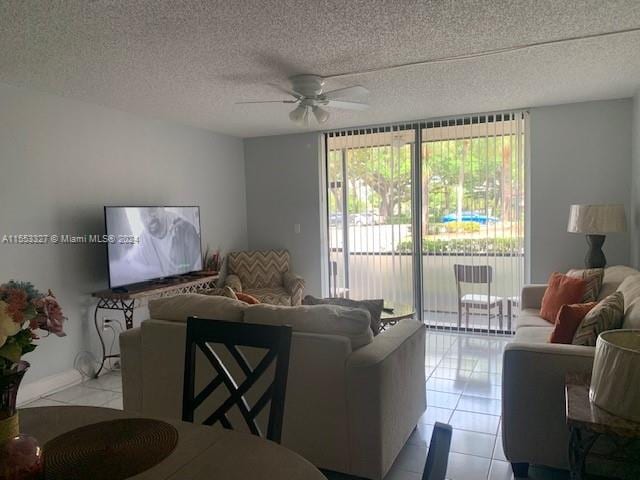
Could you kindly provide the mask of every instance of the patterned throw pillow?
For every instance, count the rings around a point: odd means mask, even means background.
[[[595,346],[598,335],[604,331],[621,328],[624,316],[624,297],[622,292],[616,292],[604,299],[588,312],[580,324],[574,336],[572,344],[576,345]]]
[[[592,269],[572,269],[567,272],[568,276],[585,280],[587,284],[581,303],[587,303],[596,301],[602,287],[604,274],[604,268],[594,268]]]

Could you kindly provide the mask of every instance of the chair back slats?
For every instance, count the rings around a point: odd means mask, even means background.
[[[193,422],[196,410],[223,384],[229,395],[201,422],[206,425],[212,425],[218,422],[225,428],[233,428],[232,422],[229,416],[230,410],[236,407],[251,433],[260,436],[264,436],[256,419],[270,402],[266,438],[278,442],[281,437],[291,338],[291,327],[285,326],[260,325],[204,319],[190,317],[187,322],[187,337],[186,341],[182,415],[183,420]],[[203,389],[196,394],[195,384],[196,374],[196,353],[199,349],[212,367],[216,375]],[[258,382],[275,362],[273,379],[252,407],[245,396]],[[213,343],[229,353],[226,357],[231,363],[235,362],[244,376],[242,382],[236,379],[217,351],[212,347]],[[267,351],[253,369],[243,352],[237,347],[250,347]]]
[[[485,284],[491,283],[493,275],[492,267],[488,265],[472,265],[454,264],[454,272],[456,281],[460,283]]]

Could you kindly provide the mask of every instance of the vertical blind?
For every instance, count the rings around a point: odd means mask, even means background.
[[[489,331],[509,329],[508,306],[514,315],[519,302],[518,295],[524,280],[525,172],[525,138],[527,115],[524,111],[470,116],[373,128],[345,130],[327,133],[327,196],[329,219],[330,290],[332,295],[354,298],[384,298],[386,303],[422,305],[424,321],[432,327],[459,328],[458,288],[454,274],[454,265],[487,266],[492,272],[491,296],[493,301],[503,306],[502,318],[497,310],[471,309],[468,328]],[[463,285],[462,294],[488,295],[488,284]],[[421,252],[421,262],[415,262],[415,252]],[[461,327],[467,328],[466,311]],[[420,210],[414,219],[414,206]],[[422,291],[416,291],[415,285],[422,285]],[[416,282],[414,276],[420,276],[421,282]],[[418,177],[421,185],[414,185]]]

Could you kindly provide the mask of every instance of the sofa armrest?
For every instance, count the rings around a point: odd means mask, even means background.
[[[352,471],[363,477],[380,480],[386,474],[426,408],[425,369],[425,325],[415,320],[404,320],[375,337],[373,342],[353,352],[346,363],[347,383],[347,404],[349,424]]]
[[[289,271],[286,271],[283,276],[283,281],[285,290],[291,295],[291,306],[301,305],[305,284],[305,282],[303,278]]]
[[[543,297],[546,290],[547,286],[546,284],[529,284],[531,285],[526,285],[522,288],[521,297],[521,309],[540,309]]]
[[[122,332],[119,336],[121,371],[123,394],[123,406],[124,410],[142,412],[142,336],[140,327]]]
[[[513,463],[541,464],[564,469],[568,468],[567,445],[570,438],[565,416],[565,378],[567,373],[591,373],[595,348],[589,347],[559,344],[512,342],[505,347],[503,362],[502,413],[502,430],[504,451],[508,460]]]
[[[233,274],[230,274],[226,276],[225,281],[225,286],[229,286],[231,288],[236,292],[242,292],[242,285],[240,279],[237,275]]]

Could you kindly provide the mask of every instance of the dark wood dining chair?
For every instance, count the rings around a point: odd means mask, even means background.
[[[289,326],[260,325],[189,317],[187,323],[182,412],[182,419],[193,423],[196,410],[222,385],[230,395],[212,412],[203,421],[203,425],[212,425],[219,421],[224,428],[234,429],[228,414],[233,407],[237,407],[251,433],[279,443],[281,439],[292,330]],[[199,393],[195,394],[196,372],[196,353],[200,349],[217,374]],[[275,371],[272,380],[252,407],[244,397],[247,393],[275,361]],[[264,356],[253,369],[244,354],[238,347],[250,347],[267,350]],[[218,349],[226,349],[235,363],[239,366],[245,378],[241,382],[231,374],[231,365],[225,365],[221,358],[221,353]],[[257,421],[257,417],[269,402],[270,404],[266,437],[262,432]]]
[[[462,314],[463,307],[465,311],[466,328],[469,328],[469,323],[470,309],[482,309],[487,310],[488,326],[489,331],[491,328],[492,310],[497,309],[498,313],[499,327],[502,331],[503,323],[503,298],[491,295],[491,287],[493,279],[493,270],[491,266],[487,265],[474,265],[454,264],[454,273],[456,284],[458,303],[458,328],[461,328]],[[486,294],[469,293],[464,294],[462,290],[462,284],[486,284],[487,287]]]
[[[447,424],[436,422],[434,427],[422,476],[422,480],[445,480],[446,476],[450,448],[452,436],[452,427]]]

